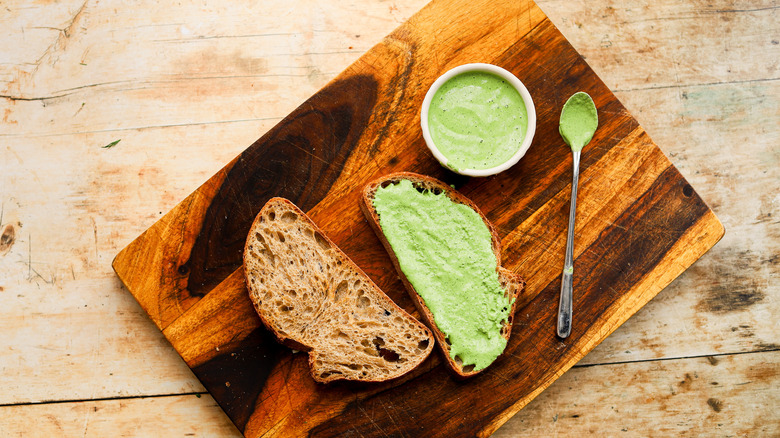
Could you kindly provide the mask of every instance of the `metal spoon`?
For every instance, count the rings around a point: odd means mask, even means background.
[[[579,174],[579,166],[581,150],[590,142],[598,125],[598,118],[595,105],[589,94],[580,91],[569,98],[562,109],[559,126],[559,131],[566,144],[570,146],[573,156],[573,178],[565,261],[562,278],[558,317],[557,322],[557,335],[563,339],[570,335],[572,323],[573,291],[572,285],[574,268],[573,263],[573,249],[576,203]]]

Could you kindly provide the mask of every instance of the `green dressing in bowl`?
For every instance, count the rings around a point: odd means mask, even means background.
[[[439,151],[447,160],[447,166],[457,171],[464,169],[490,169],[509,161],[520,148],[527,132],[528,122],[527,109],[519,92],[503,78],[494,74],[482,71],[468,71],[456,75],[445,82],[434,94],[428,113],[428,122],[431,138]]]

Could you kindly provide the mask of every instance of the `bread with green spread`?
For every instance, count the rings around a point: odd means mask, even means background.
[[[330,382],[335,380],[384,381],[398,377],[412,370],[430,354],[434,343],[430,330],[398,306],[373,283],[368,276],[319,229],[308,216],[285,198],[272,198],[264,206],[254,220],[248,235],[243,254],[245,278],[251,300],[264,325],[275,334],[279,341],[295,349],[308,352],[312,377],[319,382]]]
[[[443,182],[423,175],[403,172],[388,175],[370,183],[363,190],[361,207],[370,224],[386,249],[408,292],[433,333],[448,366],[461,378],[477,374],[493,363],[504,352],[511,333],[513,317],[525,284],[521,277],[500,266],[501,256],[500,242],[494,228],[473,202]]]

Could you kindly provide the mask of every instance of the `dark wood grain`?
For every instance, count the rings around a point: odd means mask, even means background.
[[[531,1],[437,1],[427,6],[272,129],[118,255],[113,265],[118,275],[236,425],[248,436],[468,436],[489,434],[605,338],[721,238],[724,229],[700,198],[588,65]],[[504,249],[503,264],[529,281],[506,354],[481,375],[465,381],[454,380],[435,354],[404,378],[380,384],[316,384],[308,374],[307,358],[277,344],[261,324],[248,299],[240,271],[241,249],[252,219],[269,197],[282,195],[294,201],[398,304],[416,315],[388,256],[359,211],[359,193],[367,181],[400,169],[426,174],[449,182],[474,201],[497,228]],[[425,147],[419,127],[419,106],[430,84],[447,69],[468,62],[490,62],[510,70],[524,82],[535,100],[538,124],[533,146],[515,167],[492,178],[469,179],[442,169]],[[558,114],[567,97],[580,89],[592,95],[600,113],[600,128],[582,155],[576,250],[574,333],[564,341],[555,337],[555,318],[569,203],[571,158],[557,131]]]
[[[182,271],[189,273],[187,289],[190,294],[201,297],[239,267],[247,230],[260,209],[269,198],[276,196],[288,198],[304,209],[309,209],[323,199],[333,182],[339,175],[349,154],[353,151],[375,105],[376,95],[376,84],[372,77],[356,75],[331,84],[306,102],[240,155],[209,205],[205,219]]]

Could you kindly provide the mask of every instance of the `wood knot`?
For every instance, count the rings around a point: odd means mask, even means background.
[[[4,255],[8,252],[15,241],[15,229],[13,224],[7,224],[3,229],[2,234],[0,234],[0,255]]]

